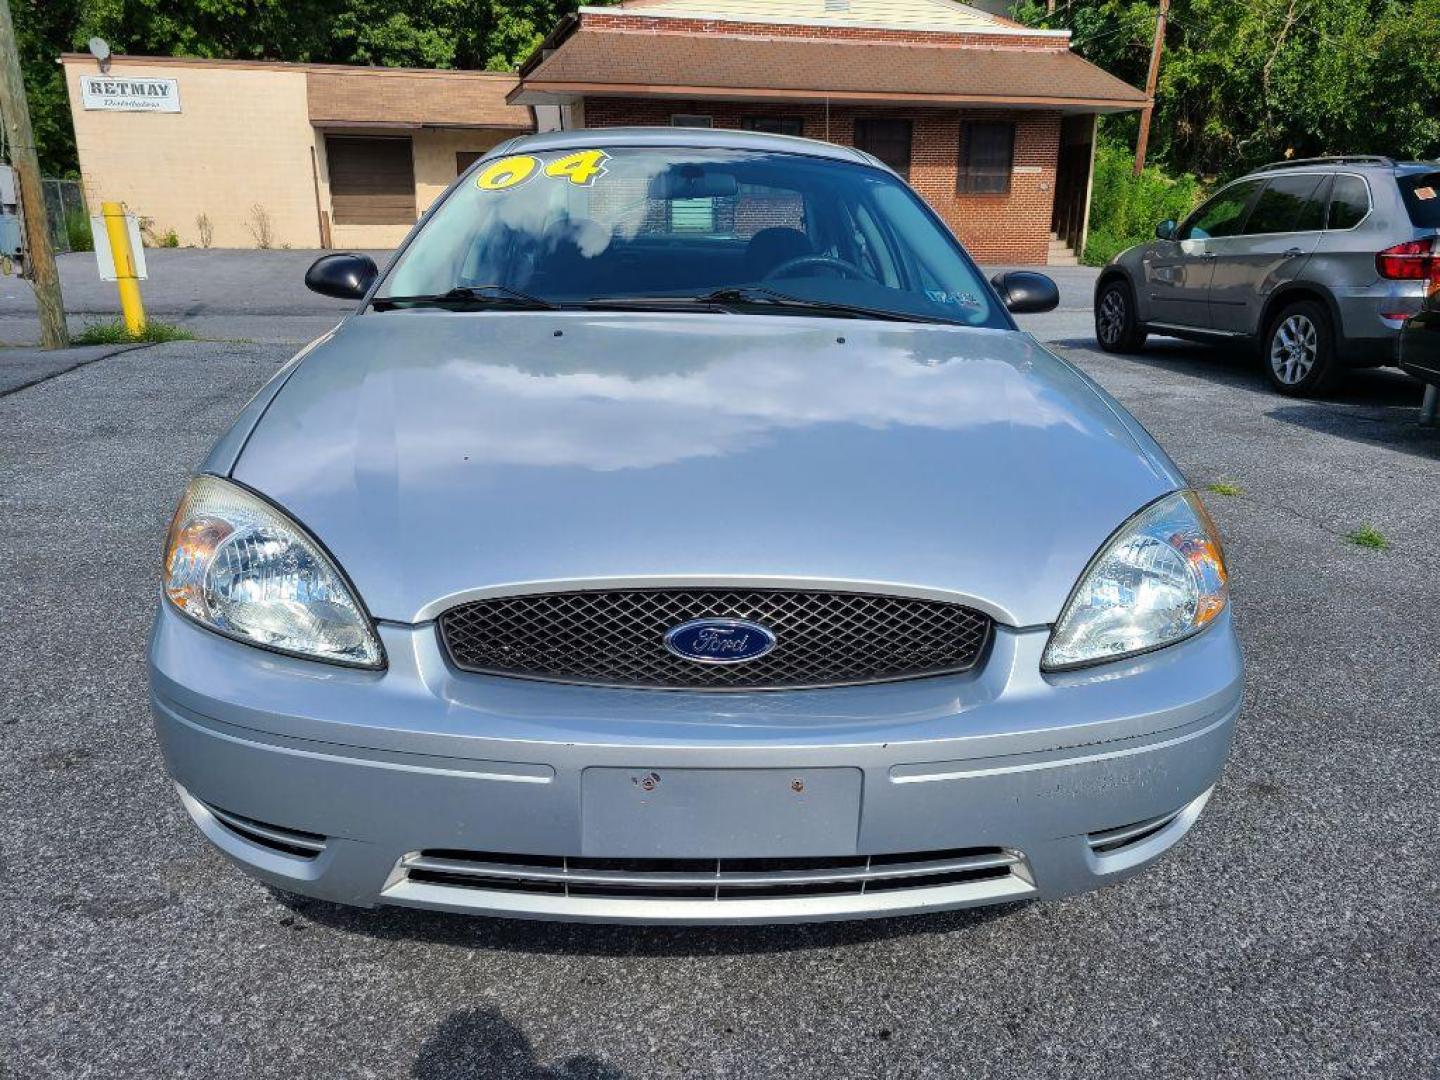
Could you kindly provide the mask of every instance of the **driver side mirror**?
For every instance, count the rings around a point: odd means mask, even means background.
[[[309,289],[323,295],[341,299],[362,299],[379,274],[376,264],[368,255],[353,252],[325,255],[316,260],[306,272],[304,282]]]
[[[1164,240],[1174,240],[1178,227],[1177,222],[1173,219],[1166,219],[1157,225],[1155,229],[1155,235],[1157,239]]]
[[[1027,271],[1012,271],[993,276],[991,283],[1009,312],[1020,314],[1049,312],[1059,305],[1059,288],[1049,276],[1040,273]]]

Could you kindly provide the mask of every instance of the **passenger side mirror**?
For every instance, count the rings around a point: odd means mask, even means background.
[[[1059,305],[1059,288],[1049,276],[1040,273],[1025,271],[1012,271],[993,276],[991,283],[1009,312],[1019,314],[1049,312]]]
[[[305,284],[311,290],[323,295],[341,299],[359,299],[364,297],[379,273],[376,263],[367,255],[352,252],[326,255],[318,258],[305,273]]]
[[[1166,219],[1157,225],[1155,229],[1155,235],[1157,239],[1164,240],[1174,240],[1178,226],[1176,221],[1172,219]]]

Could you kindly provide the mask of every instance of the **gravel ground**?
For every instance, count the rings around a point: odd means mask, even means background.
[[[1197,486],[1228,480],[1244,494],[1207,497],[1228,543],[1248,672],[1248,703],[1226,778],[1190,838],[1157,866],[1127,883],[1068,901],[890,921],[763,929],[621,929],[475,920],[400,910],[358,911],[276,897],[215,855],[187,822],[163,773],[147,715],[143,657],[163,530],[188,469],[289,348],[257,344],[177,343],[116,354],[0,397],[0,685],[0,917],[9,960],[0,973],[0,1077],[739,1077],[1440,1076],[1440,567],[1433,552],[1440,511],[1440,431],[1416,426],[1417,387],[1394,373],[1367,373],[1336,401],[1295,402],[1273,396],[1239,358],[1169,342],[1140,359],[1107,358],[1078,345],[1079,303],[1031,325],[1120,397],[1169,449]],[[1389,551],[1362,550],[1343,536],[1367,523],[1391,539]]]

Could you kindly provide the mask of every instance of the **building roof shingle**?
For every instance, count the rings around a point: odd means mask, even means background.
[[[578,95],[601,95],[746,98],[779,100],[892,101],[903,103],[960,103],[1128,109],[1144,105],[1144,93],[1065,49],[1024,50],[740,36],[638,33],[581,28],[568,37],[537,65],[527,67],[509,101],[536,105]]]

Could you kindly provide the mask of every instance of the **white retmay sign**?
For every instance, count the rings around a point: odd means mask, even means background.
[[[86,110],[141,111],[176,113],[181,111],[177,79],[168,78],[108,75],[81,75],[81,86],[83,105]]]

